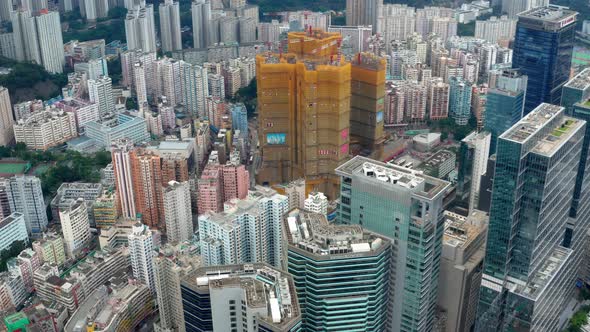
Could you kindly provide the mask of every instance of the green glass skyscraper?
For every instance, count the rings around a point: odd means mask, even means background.
[[[391,331],[433,331],[434,324],[444,223],[443,214],[443,199],[450,185],[445,181],[424,175],[420,172],[358,156],[337,168],[336,172],[341,178],[341,199],[339,207],[339,222],[344,224],[358,225],[391,239],[392,244],[391,289],[390,307]]]
[[[547,104],[542,104],[500,136],[498,140],[490,217],[478,316],[478,331],[558,331],[561,311],[573,293],[577,269],[574,250],[561,246],[568,220],[586,127],[585,121],[566,116],[564,107]]]
[[[486,107],[484,123],[484,128],[492,134],[489,154],[495,154],[497,140],[500,135],[521,119],[523,115],[527,84],[527,76],[522,74],[517,70],[510,69],[506,70],[502,70],[498,75],[488,91],[486,102]]]
[[[343,332],[386,331],[388,317],[391,246],[387,239],[364,230],[358,225],[339,225],[329,224],[324,215],[303,210],[295,209],[287,214],[284,220],[284,240],[286,244],[288,272],[292,275],[302,311],[304,331]]]

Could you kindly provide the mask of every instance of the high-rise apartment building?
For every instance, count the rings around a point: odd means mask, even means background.
[[[266,264],[243,264],[219,266],[202,267],[185,276],[181,283],[181,291],[183,308],[186,326],[181,328],[187,331],[231,331],[254,332],[258,331],[273,332],[294,332],[301,331],[301,312],[292,277],[287,273],[276,269]]]
[[[20,120],[13,126],[15,139],[17,143],[25,143],[29,148],[39,150],[46,150],[50,148],[64,143],[69,140],[78,136],[75,115],[61,110],[52,109],[38,112],[33,114],[24,120]]]
[[[131,172],[135,202],[136,211],[141,217],[141,222],[151,228],[155,228],[159,226],[163,219],[163,209],[162,184],[163,186],[161,167],[161,158],[151,151],[141,148],[136,148],[130,153],[131,159]]]
[[[183,61],[181,64],[181,72],[183,104],[192,115],[202,117],[206,115],[205,106],[205,102],[206,98],[209,94],[208,74],[206,69],[200,66],[187,63]]]
[[[415,32],[415,24],[416,20],[415,15],[415,8],[399,4],[385,4],[383,6],[382,13],[378,16],[377,27],[377,32],[379,32],[383,39],[387,51],[391,51],[391,41],[402,41]]]
[[[551,5],[533,9],[519,14],[513,53],[512,67],[520,70],[523,74],[528,76],[524,114],[527,114],[543,102],[559,105],[561,100],[562,88],[569,78],[570,72],[577,13],[563,7]]]
[[[491,142],[491,133],[483,131],[481,132],[473,132],[465,137],[461,142],[459,153],[459,166],[457,192],[457,198],[461,207],[466,209],[470,213],[478,207],[481,178],[486,172],[487,168],[487,163]]]
[[[20,9],[12,13],[13,34],[17,60],[22,61],[31,61],[43,66],[48,71],[52,73],[61,73],[65,64],[65,59],[63,45],[63,40],[60,20],[58,12],[49,12],[45,8],[32,17],[30,11]]]
[[[25,215],[19,212],[13,212],[13,213],[5,217],[0,220],[0,251],[9,250],[13,243],[19,241],[24,243],[25,245],[29,243],[29,237],[27,233],[27,225]]]
[[[34,291],[34,287],[33,276],[34,272],[41,266],[41,262],[40,255],[36,252],[29,248],[28,248],[20,252],[14,261],[10,261],[9,262],[9,270],[12,270],[14,268],[18,271],[21,276],[26,289],[30,293]],[[13,262],[14,262],[14,266],[10,266]]]
[[[169,0],[164,1],[166,2],[160,3],[159,7],[160,29],[160,33],[163,52],[170,52],[182,49],[182,43],[180,27],[180,19],[179,4],[177,1]]]
[[[146,5],[144,1],[143,6],[135,6],[133,9],[129,9],[125,21],[125,30],[127,46],[127,50],[141,50],[144,52],[157,52],[156,41],[156,36],[154,20],[154,11],[152,3]]]
[[[549,5],[549,0],[501,0],[501,6],[502,12],[507,14],[511,18],[515,18],[521,13],[529,10],[538,8],[539,7],[543,7]]]
[[[496,145],[498,137],[516,123],[523,117],[527,90],[527,76],[522,74],[517,70],[512,70],[503,70],[497,76],[495,82],[491,82],[487,93],[486,102],[486,107],[484,123],[484,129],[492,134],[491,139],[490,154],[496,153]]]
[[[14,44],[16,52],[16,61],[30,61],[38,64],[42,64],[37,33],[35,20],[30,11],[21,9],[11,12],[11,21],[13,29]]]
[[[13,126],[15,121],[13,116],[11,103],[8,89],[4,87],[0,87],[0,145],[7,146],[14,141],[14,133]]]
[[[155,292],[156,283],[154,274],[153,253],[154,247],[152,231],[145,225],[140,222],[133,224],[132,230],[128,236],[128,244],[133,276],[141,282],[149,287],[152,292]]]
[[[113,143],[111,150],[113,167],[115,176],[115,185],[123,217],[133,219],[137,217],[137,209],[135,201],[135,197],[132,168],[132,152],[134,148],[133,142],[128,140],[123,139]]]
[[[197,188],[199,193],[198,198],[198,208],[199,214],[210,212],[221,212],[223,209],[223,177],[221,169],[215,165],[207,165],[202,172],[198,182]]]
[[[93,215],[95,224],[97,228],[107,228],[114,225],[119,217],[118,206],[118,197],[116,191],[109,189],[105,189],[98,198],[94,201],[93,206]]]
[[[84,132],[85,125],[89,122],[93,121],[97,121],[100,119],[99,106],[97,103],[89,103],[81,99],[72,99],[68,98],[60,101],[53,104],[55,107],[60,109],[74,114],[77,128],[79,134],[85,133]]]
[[[149,69],[141,62],[136,62],[133,67],[133,78],[135,91],[135,95],[137,99],[137,103],[140,105],[145,105],[148,101],[148,85],[147,78],[149,75]],[[157,88],[160,85],[156,85]],[[156,81],[153,82],[155,85]]]
[[[586,126],[585,121],[566,116],[563,107],[543,103],[504,133],[498,139],[487,245],[478,313],[478,328],[482,331],[509,331],[515,328],[524,331],[558,331],[561,312],[573,294],[578,266],[575,262],[576,251],[562,246],[575,186]]]
[[[351,66],[350,131],[351,139],[356,140],[363,146],[373,150],[382,143],[384,134],[383,130],[386,65],[386,60],[371,53],[360,53],[355,56],[351,62]]]
[[[48,12],[47,9],[43,9],[35,18],[35,23],[40,54],[41,59],[41,63],[46,70],[51,73],[62,73],[65,65],[65,59],[61,26],[60,17],[58,12]]]
[[[450,87],[449,108],[449,112],[451,116],[455,121],[456,124],[461,125],[467,125],[468,122],[471,116],[471,107],[472,87],[470,83],[459,77],[452,76],[449,83]]]
[[[207,0],[199,0],[197,1],[193,1],[191,6],[193,29],[193,48],[197,49],[201,49],[206,48],[213,43],[211,41],[212,38],[210,30],[211,28],[211,3]]]
[[[516,20],[503,15],[504,16],[499,17],[493,16],[486,20],[477,20],[475,24],[475,37],[481,39],[485,40],[492,43],[495,43],[501,40],[511,40],[514,38],[516,30]]]
[[[100,76],[97,78],[88,80],[88,92],[90,101],[97,104],[99,109],[99,114],[101,118],[105,115],[114,111],[115,109],[115,102],[113,93],[112,88],[112,81],[110,77],[106,76]]]
[[[181,61],[165,57],[157,61],[155,67],[156,75],[155,79],[158,86],[157,97],[161,96],[166,97],[166,103],[171,106],[175,106],[182,101],[182,94],[181,65]]]
[[[59,215],[63,233],[66,251],[69,257],[74,258],[82,249],[86,249],[92,238],[90,230],[90,225],[86,205],[83,198],[80,198],[76,200],[72,199],[68,200],[69,205],[68,207],[60,208]]]
[[[433,331],[438,290],[438,283],[443,232],[443,199],[450,185],[448,182],[427,176],[417,171],[357,156],[335,169],[341,179],[341,199],[338,214],[340,224],[361,225],[366,229],[391,239],[393,244],[393,255],[391,271],[393,297],[391,298],[390,329],[396,331]]]
[[[33,242],[32,245],[33,250],[39,255],[41,262],[47,263],[59,267],[65,263],[66,257],[64,245],[62,237],[54,233],[44,233],[43,237]]]
[[[285,264],[289,272],[293,277],[298,299],[302,308],[303,328],[308,331],[382,331],[387,329],[390,278],[390,267],[391,243],[387,238],[363,230],[360,225],[337,225],[329,224],[324,215],[303,210],[295,209],[287,213],[284,218],[284,240],[286,244],[287,260]],[[358,268],[351,269],[350,264]]]
[[[439,120],[448,118],[449,112],[450,86],[448,83],[444,83],[442,79],[438,78],[439,79],[434,79],[427,85],[428,92],[427,111],[431,120]]]
[[[170,181],[167,186],[163,189],[163,194],[164,220],[167,238],[169,243],[177,243],[193,239],[193,225],[191,205],[191,199],[188,181],[180,183],[175,181]]]
[[[258,177],[258,182],[274,184],[288,182],[305,176],[308,186],[325,193],[329,197],[335,197],[338,186],[338,178],[333,175],[333,169],[343,162],[349,155],[351,66],[342,56],[337,56],[341,37],[338,33],[327,33],[317,30],[302,32],[291,32],[288,36],[289,54],[266,54],[257,56],[257,70],[259,110],[259,136],[263,162]]]
[[[225,211],[221,213],[207,213],[199,216],[199,229],[201,253],[204,265],[218,265],[263,262],[279,267],[281,263],[281,234],[282,216],[287,212],[288,200],[286,196],[280,195],[270,188],[257,186],[246,199],[234,201],[228,204]]]
[[[377,25],[378,19],[381,14],[383,6],[383,0],[346,0],[346,25],[351,26],[372,26],[373,32],[377,32]]]
[[[38,237],[46,230],[48,221],[40,179],[34,176],[17,175],[10,178],[3,180],[6,181],[4,186],[8,191],[8,196],[11,212],[18,212],[22,214],[26,223],[27,231],[34,237]]]

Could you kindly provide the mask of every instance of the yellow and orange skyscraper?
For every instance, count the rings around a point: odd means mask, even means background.
[[[257,56],[258,111],[259,115],[259,138],[262,151],[263,164],[258,176],[258,182],[273,184],[284,183],[304,177],[310,190],[319,190],[333,198],[339,189],[339,181],[333,170],[348,158],[350,137],[351,66],[339,52],[342,36],[337,33],[328,33],[321,30],[309,30],[302,32],[292,32],[288,34],[288,54],[262,54]]]

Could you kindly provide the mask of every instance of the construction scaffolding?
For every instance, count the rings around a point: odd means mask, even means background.
[[[334,169],[346,160],[349,154],[350,101],[351,91],[351,66],[339,52],[342,37],[337,33],[327,33],[320,30],[309,30],[304,32],[289,33],[288,40],[289,54],[263,54],[257,56],[258,107],[259,113],[259,136],[262,152],[262,168],[258,175],[258,182],[272,184],[285,183],[303,177],[309,186],[334,198],[339,189],[338,177],[334,174]]]
[[[359,53],[353,59],[351,63],[352,67],[351,72],[351,103],[350,126],[351,142],[358,143],[364,148],[378,154],[384,142],[384,105],[386,70],[387,65],[385,59],[372,53]]]

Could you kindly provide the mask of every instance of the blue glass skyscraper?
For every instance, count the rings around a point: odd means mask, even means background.
[[[518,70],[510,69],[499,71],[494,83],[490,87],[488,91],[484,123],[484,128],[492,134],[489,155],[496,153],[496,141],[500,135],[511,127],[521,119],[523,115],[527,84],[527,76],[521,74]]]
[[[470,83],[461,78],[453,76],[449,79],[450,88],[449,109],[449,113],[457,125],[467,125],[471,114],[471,106],[472,88]]]
[[[231,106],[232,126],[232,130],[239,130],[241,137],[248,138],[248,128],[247,109],[243,103],[237,103]]]
[[[529,10],[519,14],[515,39],[512,65],[528,77],[528,83],[525,107],[525,114],[527,114],[540,104],[544,102],[559,105],[562,93],[562,88],[569,78],[571,65],[577,13],[564,7],[550,5]]]

